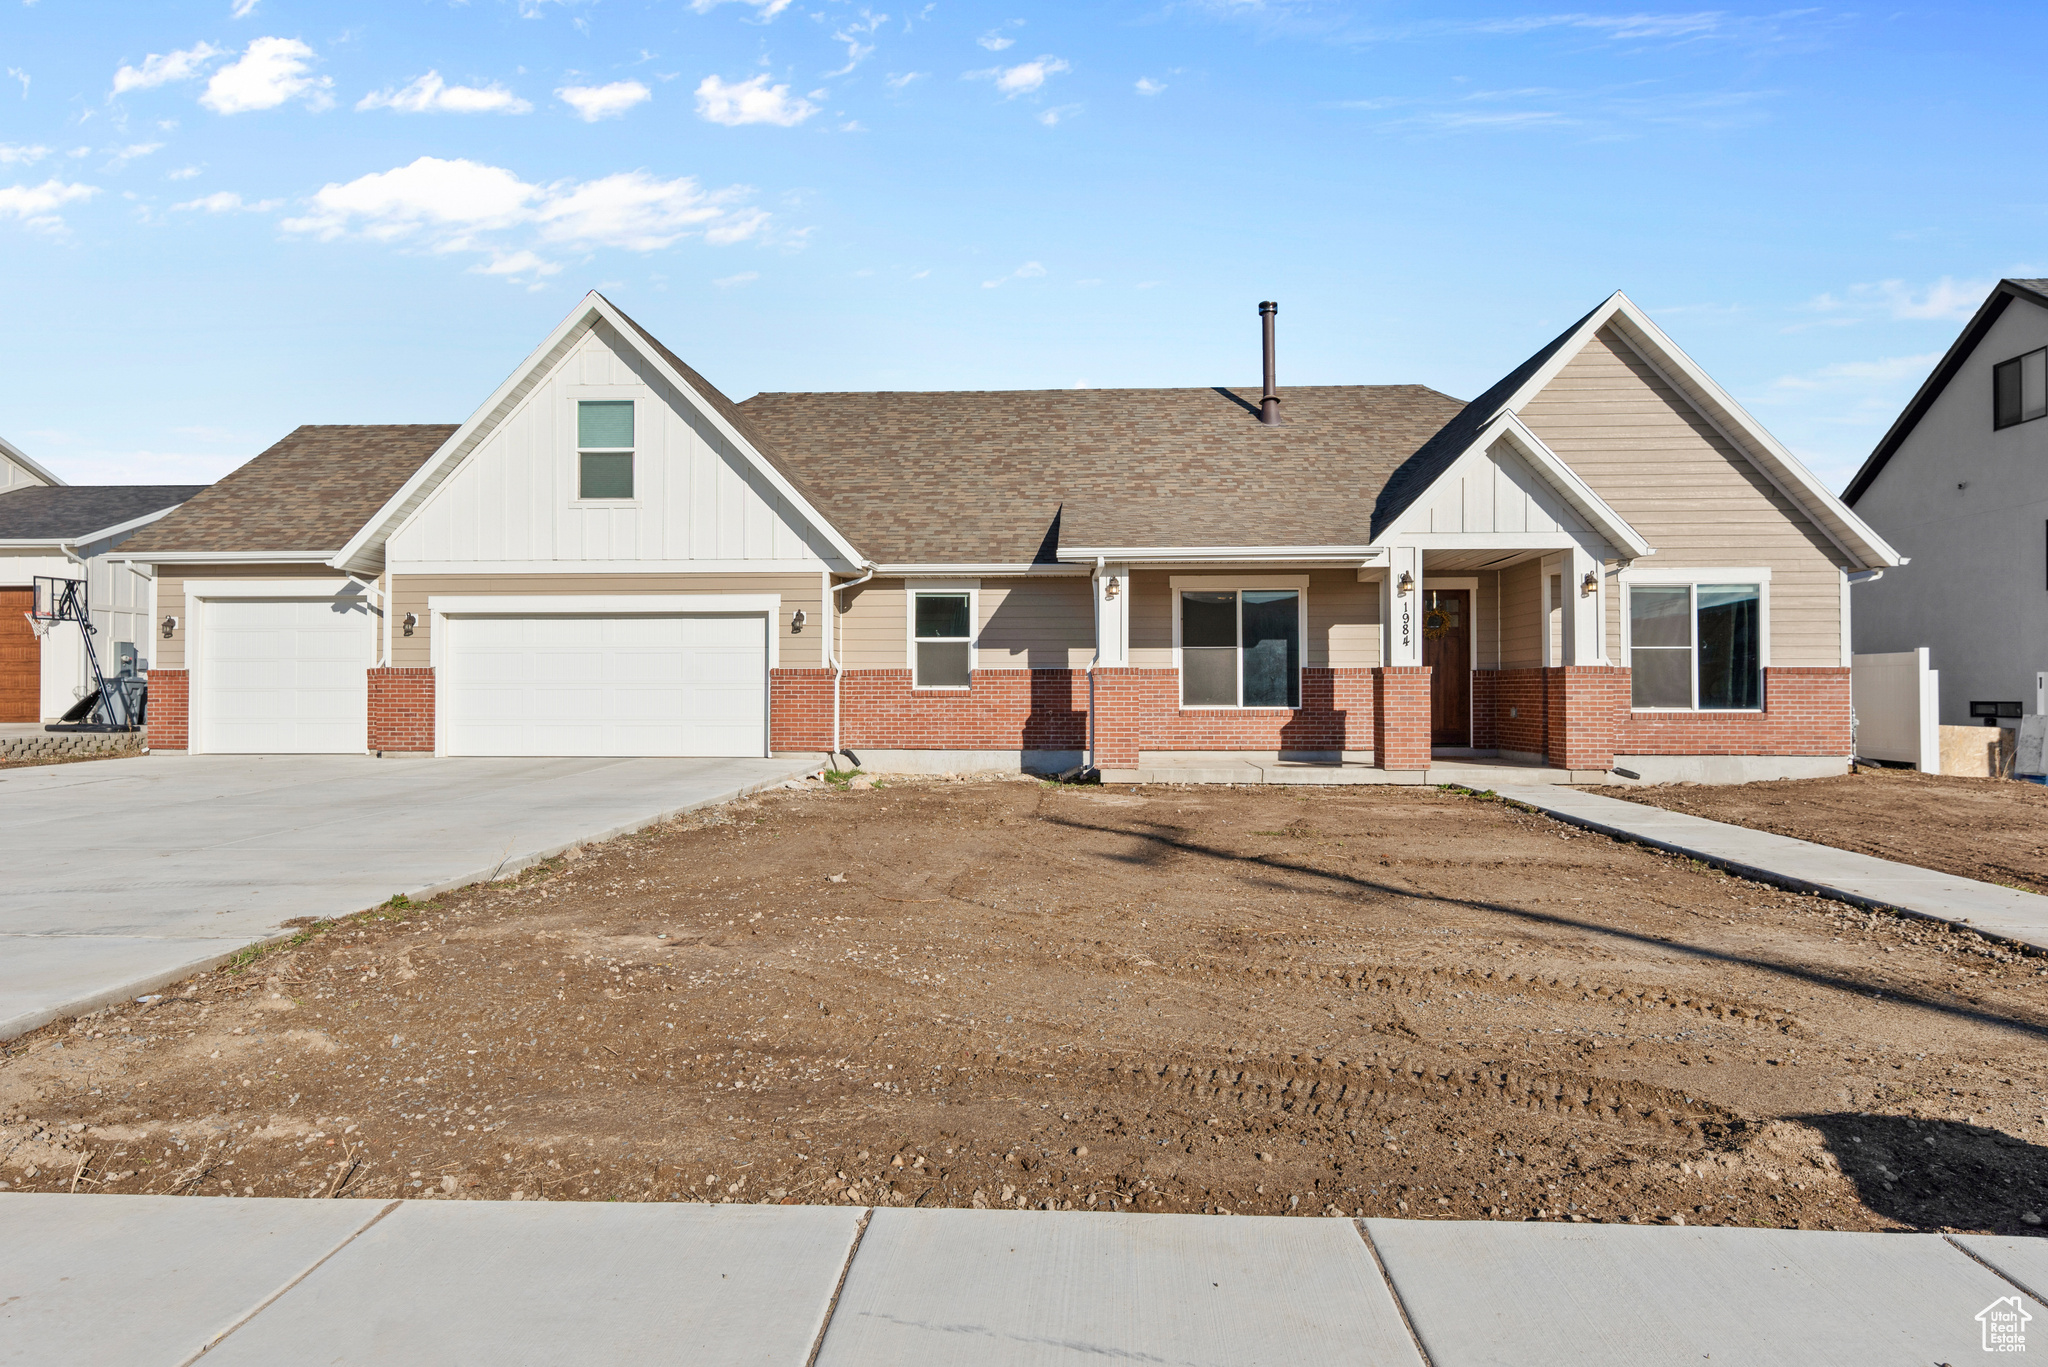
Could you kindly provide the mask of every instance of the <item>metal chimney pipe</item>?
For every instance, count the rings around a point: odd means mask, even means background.
[[[1276,392],[1275,325],[1277,301],[1263,301],[1259,305],[1262,328],[1263,360],[1263,388],[1259,418],[1263,425],[1280,425],[1279,409],[1280,399]]]

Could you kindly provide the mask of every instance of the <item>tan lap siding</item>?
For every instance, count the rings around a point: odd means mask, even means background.
[[[837,596],[844,609],[839,619],[841,664],[848,669],[909,669],[905,587],[903,580],[874,579],[856,588],[840,591]]]
[[[777,620],[779,666],[787,668],[816,667],[822,663],[823,623],[820,574],[810,573],[754,574],[704,574],[660,573],[642,574],[397,575],[393,597],[392,666],[400,668],[426,668],[431,662],[431,618],[427,600],[435,595],[513,595],[778,594],[781,599]],[[809,619],[801,632],[792,632],[791,617],[801,608]],[[404,636],[401,624],[406,613],[418,615],[413,636]]]
[[[1764,566],[1770,568],[1771,664],[1781,667],[1840,667],[1840,570],[1847,561],[1822,532],[1620,339],[1603,330],[1521,411],[1522,420],[1657,550],[1644,567]]]
[[[1528,560],[1499,571],[1501,612],[1499,668],[1539,668],[1544,662],[1543,650],[1542,569],[1540,560]]]
[[[980,580],[977,668],[1087,668],[1095,651],[1092,576],[1046,577],[1023,579],[985,579]]]
[[[341,572],[329,566],[298,563],[215,565],[161,564],[157,566],[157,616],[177,616],[180,625],[169,639],[157,638],[151,659],[152,667],[178,671],[187,667],[186,639],[190,616],[184,588],[187,580],[270,580],[305,578],[338,581],[344,577]]]

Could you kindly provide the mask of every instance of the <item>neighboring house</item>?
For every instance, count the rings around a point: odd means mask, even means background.
[[[600,755],[851,753],[872,767],[1066,767],[1087,757],[1117,779],[1164,752],[1251,752],[1369,763],[1413,778],[1439,755],[1497,754],[1574,770],[1720,779],[1841,772],[1850,749],[1846,577],[1898,559],[1619,293],[1607,300],[1470,405],[1416,385],[1287,389],[1278,426],[1261,423],[1259,392],[1221,389],[761,395],[736,405],[601,296],[591,293],[460,427],[303,427],[130,543],[128,554],[155,567],[159,614],[174,620],[152,672],[151,745],[166,749]]]
[[[2005,279],[1996,286],[1849,485],[1843,499],[1910,559],[1910,569],[1857,587],[1854,647],[1865,654],[1904,652],[1925,646],[1941,677],[1940,722],[1950,725],[1974,724],[1986,712],[2015,726],[2020,714],[2048,712],[2048,420],[2048,295],[2048,279]]]
[[[117,645],[128,644],[137,671],[148,669],[151,613],[147,578],[109,555],[139,530],[162,517],[204,486],[70,486],[5,441],[0,439],[0,723],[33,723],[56,720],[92,688],[81,633],[75,624],[55,624],[38,633],[25,616],[34,604],[33,578],[41,576],[85,581],[96,650],[106,675],[118,674]]]

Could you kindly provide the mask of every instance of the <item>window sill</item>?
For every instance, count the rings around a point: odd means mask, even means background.
[[[1736,708],[1722,709],[1679,707],[1656,708],[1631,706],[1631,715],[1680,715],[1723,716],[1760,716],[1766,713],[1766,708]]]
[[[1301,710],[1298,705],[1281,704],[1261,705],[1221,704],[1193,704],[1183,703],[1178,706],[1180,711],[1226,712],[1270,712],[1289,713]]]
[[[580,498],[572,499],[570,504],[571,508],[604,508],[608,509],[629,508],[637,508],[642,506],[636,497],[626,498]]]
[[[971,692],[972,685],[927,685],[913,683],[913,692],[960,693]]]

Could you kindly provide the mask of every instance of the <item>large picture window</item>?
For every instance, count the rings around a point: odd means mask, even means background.
[[[1300,596],[1297,590],[1248,590],[1180,592],[1181,671],[1184,706],[1299,707]]]
[[[1762,706],[1763,588],[1755,583],[1701,583],[1669,585],[1631,584],[1628,590],[1632,706],[1638,709],[1717,710],[1759,710]]]
[[[2048,415],[2048,349],[2040,349],[1994,365],[1994,428],[2003,428]]]
[[[918,592],[914,594],[914,686],[967,688],[971,683],[972,620],[972,596],[965,592]]]
[[[616,401],[582,401],[577,404],[579,498],[587,500],[631,499],[634,495],[634,403],[630,400]]]

